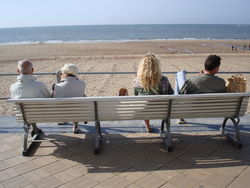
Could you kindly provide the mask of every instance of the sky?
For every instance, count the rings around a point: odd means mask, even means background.
[[[250,0],[0,0],[0,28],[15,27],[47,26],[68,25],[95,25],[118,24],[250,24],[249,14]]]

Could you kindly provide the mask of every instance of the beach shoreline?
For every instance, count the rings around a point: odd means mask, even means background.
[[[117,42],[83,43],[44,43],[26,44],[0,45],[0,62],[5,59],[35,58],[44,57],[77,56],[110,55],[132,55],[145,54],[150,52],[158,54],[176,54],[219,53],[243,53],[249,51],[250,40],[155,40],[151,41],[135,41]],[[232,45],[238,46],[237,51],[232,51]],[[245,44],[247,47],[245,51],[242,49]]]
[[[1,66],[0,73],[16,73],[16,62],[21,59],[30,59],[34,65],[35,72],[47,72],[54,73],[59,70],[62,65],[66,63],[73,63],[77,65],[81,72],[136,72],[141,59],[146,53],[153,53],[160,57],[161,61],[161,68],[163,72],[175,72],[184,69],[190,72],[197,72],[203,68],[205,58],[210,54],[216,54],[222,57],[222,64],[220,70],[228,72],[235,71],[250,71],[250,50],[244,50],[240,48],[236,51],[232,51],[231,45],[236,45],[240,46],[250,44],[250,40],[189,40],[167,41],[139,41],[116,43],[69,43],[47,44],[4,45],[0,45],[0,62]],[[132,81],[136,76],[132,74],[128,75],[116,75],[107,74],[103,75],[80,75],[79,77],[85,81],[87,85],[87,96],[113,96],[118,95],[119,88],[126,87],[129,91],[129,95],[133,95]],[[16,76],[5,76],[1,78],[0,93],[2,97],[10,97],[9,89],[10,85],[16,81]],[[54,75],[48,76],[38,75],[38,80],[46,83],[49,88],[57,81]],[[13,114],[11,106],[4,101],[1,101],[0,114],[5,115]],[[174,88],[175,75],[167,75]],[[244,75],[248,80],[247,90],[250,91],[250,75]],[[232,75],[218,75],[226,79]]]

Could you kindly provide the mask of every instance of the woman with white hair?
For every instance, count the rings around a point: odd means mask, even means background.
[[[52,90],[53,97],[57,98],[74,97],[84,97],[85,95],[85,91],[86,85],[84,81],[80,80],[77,77],[79,70],[77,66],[73,64],[65,64],[61,69],[61,82],[57,84],[53,85]],[[76,133],[79,131],[78,124],[78,122],[74,122],[73,132]]]
[[[160,69],[159,60],[155,55],[151,54],[144,56],[138,68],[137,74],[137,78],[133,81],[134,90],[134,94],[137,95],[156,95],[173,94],[174,92],[169,81],[167,77],[163,76]],[[148,132],[152,132],[153,130],[151,125],[150,124],[150,120],[145,120],[146,125]]]

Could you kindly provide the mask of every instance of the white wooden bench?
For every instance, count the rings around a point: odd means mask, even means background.
[[[170,131],[171,119],[186,118],[225,118],[221,126],[221,130],[222,134],[228,137],[237,147],[241,147],[239,128],[240,117],[244,115],[246,111],[250,93],[226,93],[222,94],[210,94],[188,95],[165,95],[143,96],[128,96],[106,97],[92,97],[70,98],[39,98],[8,100],[8,102],[14,103],[14,108],[17,121],[24,123],[24,129],[25,133],[24,140],[24,148],[23,155],[28,155],[30,148],[28,145],[28,137],[31,126],[33,128],[32,133],[34,143],[42,131],[36,127],[36,123],[55,122],[73,122],[77,121],[81,122],[88,121],[95,121],[96,134],[95,139],[95,152],[96,154],[100,152],[100,143],[102,138],[100,121],[129,120],[162,119],[160,132],[165,144],[167,150],[172,151],[171,133]],[[233,122],[235,128],[233,132],[227,131],[226,124],[229,119]],[[166,132],[164,129],[166,124]]]

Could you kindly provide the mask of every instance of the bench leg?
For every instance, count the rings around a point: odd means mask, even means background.
[[[165,133],[164,128],[165,120],[162,120],[161,124],[160,137],[162,138],[166,137],[166,131]]]
[[[240,139],[240,135],[239,126],[240,118],[238,117],[236,118],[225,118],[221,127],[221,131],[222,135],[226,136],[229,141],[231,141],[237,148],[241,148],[242,146]],[[234,131],[229,131],[225,129],[226,125],[226,124],[229,119],[233,122],[234,126]]]
[[[95,154],[99,154],[100,153],[100,149],[102,138],[100,123],[98,120],[95,124],[96,129],[95,142],[95,148],[94,152]]]
[[[24,128],[25,133],[24,134],[24,138],[23,153],[22,151],[23,156],[28,156],[29,154],[35,146],[36,142],[33,141],[40,139],[41,134],[43,133],[42,130],[37,128],[36,124],[25,124],[23,128]],[[30,145],[28,145],[28,139],[30,128],[32,125],[31,137],[32,135],[32,140]]]
[[[161,137],[163,138],[163,142],[167,151],[170,152],[174,151],[173,150],[172,142],[171,138],[170,123],[170,119],[166,119],[168,120],[162,120],[161,129]],[[164,130],[164,124],[166,124],[166,133]]]
[[[167,145],[166,144],[168,152],[172,152],[173,150],[172,142],[170,128],[170,120],[169,118],[166,122],[167,134],[167,139],[165,141]]]
[[[31,134],[32,138],[35,134],[37,135],[42,133],[42,130],[37,127],[36,123],[33,123],[31,124],[32,128]]]
[[[26,123],[23,127],[24,131],[25,131],[24,135],[23,150],[23,156],[27,156],[28,154],[28,136],[30,128],[30,125],[26,125]]]

